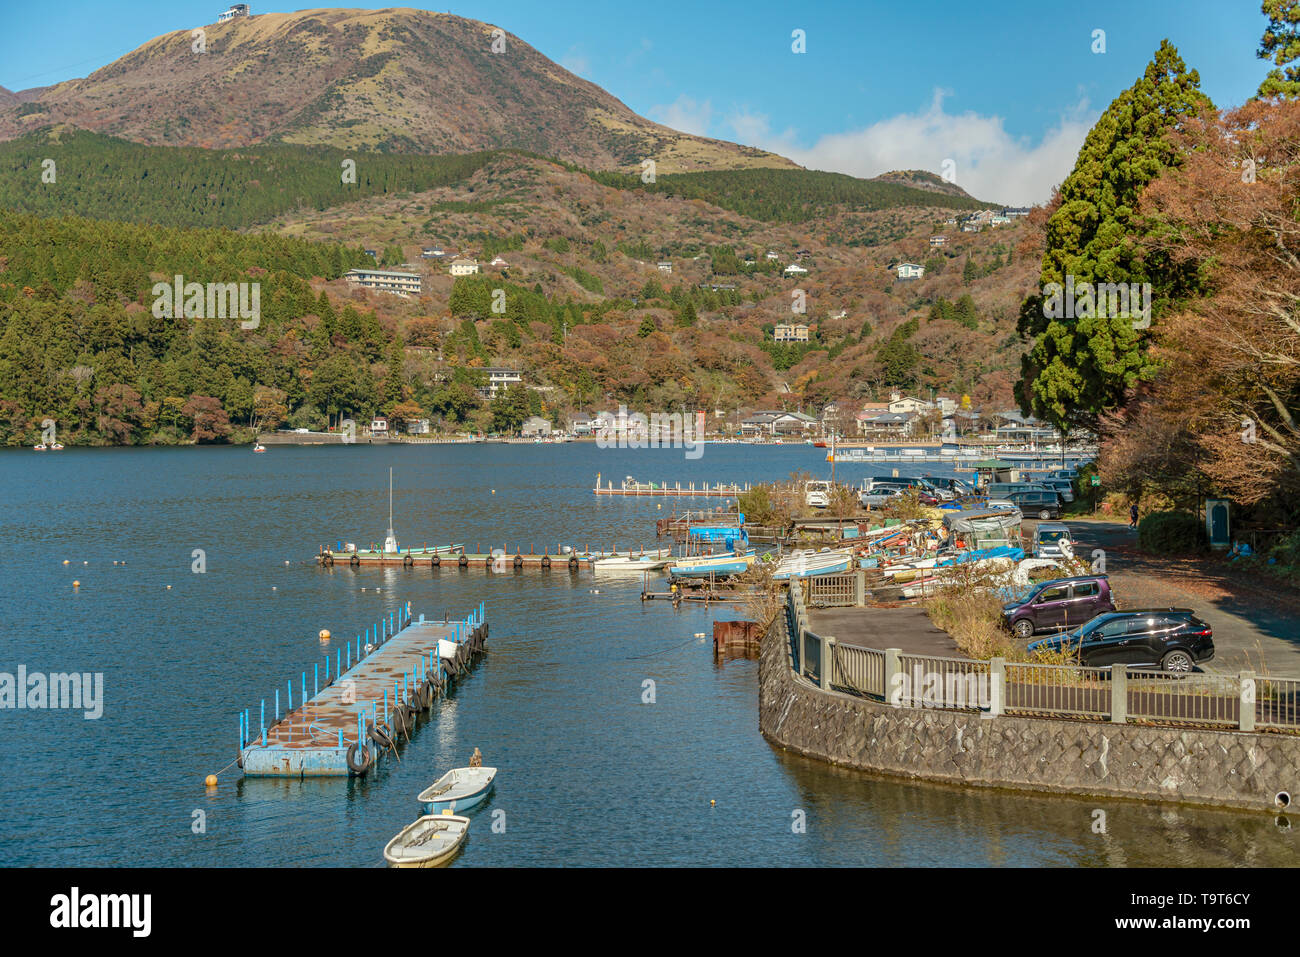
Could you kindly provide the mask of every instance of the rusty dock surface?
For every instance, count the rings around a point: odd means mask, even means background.
[[[259,708],[241,711],[239,765],[245,776],[303,777],[363,775],[412,731],[418,715],[430,708],[434,700],[485,651],[488,628],[482,604],[460,621],[412,619],[409,604],[350,641],[275,692],[273,699],[263,699]],[[252,728],[252,718],[259,718],[258,728]]]

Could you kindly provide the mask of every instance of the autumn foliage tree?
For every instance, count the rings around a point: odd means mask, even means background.
[[[1284,100],[1252,103],[1186,126],[1179,138],[1184,164],[1168,171],[1146,191],[1142,208],[1164,225],[1146,239],[1147,247],[1180,263],[1205,265],[1210,294],[1169,317],[1156,329],[1153,353],[1161,369],[1150,389],[1136,396],[1126,421],[1127,435],[1118,438],[1113,463],[1126,477],[1196,471],[1214,487],[1249,505],[1275,495],[1285,499],[1300,490],[1300,218],[1300,103]]]

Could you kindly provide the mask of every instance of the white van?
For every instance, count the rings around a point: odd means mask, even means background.
[[[810,507],[825,508],[829,506],[829,501],[832,488],[832,483],[828,481],[816,480],[809,480],[805,486],[805,504]]]

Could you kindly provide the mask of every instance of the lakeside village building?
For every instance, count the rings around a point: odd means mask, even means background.
[[[404,297],[418,296],[422,293],[423,285],[421,275],[417,273],[392,270],[370,269],[351,269],[344,277],[350,285],[358,286]]]

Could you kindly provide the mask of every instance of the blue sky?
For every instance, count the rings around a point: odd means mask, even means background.
[[[869,176],[893,168],[947,169],[974,195],[1025,203],[1041,201],[1070,168],[1086,130],[1115,95],[1136,79],[1163,37],[1169,37],[1202,79],[1202,87],[1219,106],[1239,104],[1253,94],[1268,66],[1254,55],[1266,21],[1251,0],[1103,0],[1086,4],[993,0],[981,4],[940,0],[923,5],[877,2],[634,2],[485,0],[414,6],[445,11],[499,25],[645,115],[679,129],[770,148],[812,167]],[[52,4],[0,0],[0,85],[16,90],[85,75],[161,33],[211,23],[225,2],[65,0]],[[798,28],[806,35],[806,53],[793,53],[791,35]],[[1105,30],[1105,53],[1093,53],[1093,30]],[[295,9],[252,3],[253,13]]]

